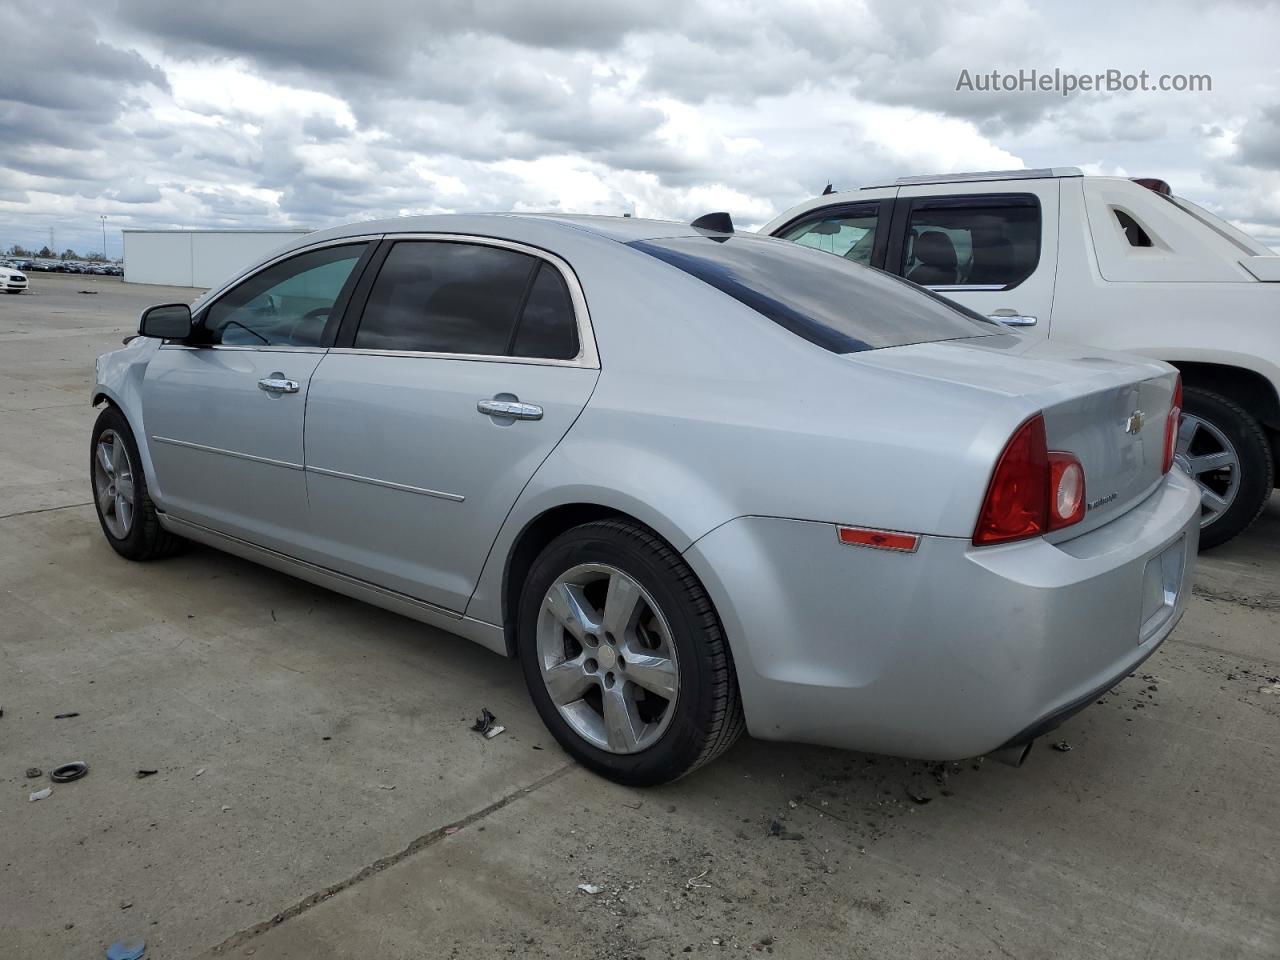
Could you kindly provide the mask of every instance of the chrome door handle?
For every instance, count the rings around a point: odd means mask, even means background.
[[[518,420],[541,420],[544,412],[542,407],[534,404],[510,400],[487,399],[477,402],[477,411],[485,415],[495,417],[503,417]]]
[[[1036,316],[1018,314],[1013,311],[1004,312],[998,311],[995,314],[989,315],[988,319],[1011,326],[1033,326],[1037,324],[1038,320]]]
[[[298,382],[292,380],[281,378],[269,377],[258,380],[258,387],[262,390],[271,393],[276,393],[281,394],[288,393],[290,394],[298,392],[300,388]]]

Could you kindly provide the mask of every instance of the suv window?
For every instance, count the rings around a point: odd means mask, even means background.
[[[912,203],[907,233],[903,275],[913,282],[932,287],[977,286],[1007,288],[1017,285],[1033,273],[1040,258],[1041,215],[1038,200],[1030,194],[915,199]]]
[[[244,281],[214,302],[206,311],[202,324],[207,342],[215,344],[265,346],[319,346],[324,344],[331,314],[367,245],[363,243],[328,247],[301,254],[267,268]]]
[[[791,241],[831,253],[860,264],[869,265],[872,257],[878,218],[876,205],[869,205],[857,209],[834,213],[815,219],[805,220],[788,228],[778,235],[782,239]]]
[[[496,246],[444,241],[401,241],[392,246],[373,285],[354,342],[355,348],[491,356],[515,356],[570,360],[578,354],[576,319],[565,283],[558,270],[538,257]]]
[[[728,237],[691,237],[631,242],[630,246],[678,268],[730,296],[793,333],[832,352],[847,353],[908,344],[992,335],[1005,332],[1003,327],[934,294],[910,286],[897,277],[803,248],[799,245],[756,236],[735,235]]]

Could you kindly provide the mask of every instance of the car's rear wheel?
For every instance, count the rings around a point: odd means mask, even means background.
[[[181,544],[181,540],[161,527],[154,504],[150,498],[136,442],[127,420],[117,407],[108,405],[98,417],[92,434],[90,452],[90,477],[95,507],[103,532],[113,549],[122,556],[132,560],[147,560],[169,555]]]
[[[517,629],[519,653],[531,696],[544,722],[567,752],[592,770],[615,781],[635,785],[659,784],[685,775],[727,750],[742,732],[744,723],[730,651],[711,601],[689,567],[671,547],[644,527],[620,520],[606,520],[574,527],[550,543],[535,562],[521,592]]]
[[[1204,550],[1225,543],[1246,529],[1261,513],[1273,488],[1273,461],[1266,436],[1257,421],[1231,399],[1210,391],[1188,386],[1185,390],[1183,413],[1177,440],[1175,462],[1195,479],[1201,490],[1201,524],[1200,545]]]

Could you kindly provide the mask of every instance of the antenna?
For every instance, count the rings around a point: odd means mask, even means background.
[[[720,233],[734,233],[734,228],[729,212],[716,212],[702,215],[693,221],[690,225],[695,228]]]

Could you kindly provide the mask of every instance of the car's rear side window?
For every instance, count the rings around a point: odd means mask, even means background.
[[[465,243],[410,241],[396,243],[387,255],[373,286],[353,343],[356,348],[457,354],[506,355],[526,289],[539,262],[532,256],[499,247]]]
[[[915,343],[975,337],[1008,332],[1002,327],[891,275],[785,241],[737,235],[725,238],[695,237],[632,242],[632,247],[671,264],[718,289],[799,336],[835,353],[848,353]]]
[[[513,356],[532,359],[571,360],[579,354],[578,320],[561,271],[540,257],[494,245],[453,241],[406,240],[396,242],[387,254],[375,279],[354,338],[354,348],[480,356]]]

